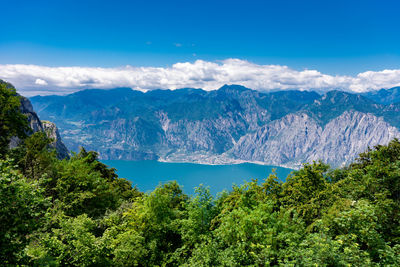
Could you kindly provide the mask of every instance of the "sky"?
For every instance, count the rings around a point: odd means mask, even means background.
[[[89,0],[47,1],[1,0],[0,39],[0,78],[12,82],[24,95],[45,94],[62,94],[85,88],[106,88],[126,86],[141,90],[161,89],[187,87],[200,87],[209,90],[216,89],[225,83],[237,83],[264,91],[275,89],[341,89],[355,92],[373,90],[400,85],[400,21],[398,17],[400,1],[342,0],[328,1],[300,0],[194,1],[189,0],[153,1],[113,1]]]

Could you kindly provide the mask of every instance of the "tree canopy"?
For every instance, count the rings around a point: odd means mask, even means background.
[[[26,118],[20,111],[20,96],[18,96],[15,89],[11,84],[4,82],[0,79],[0,158],[4,157],[5,153],[7,152],[11,138],[15,136],[16,137],[24,138],[26,136],[25,134],[28,129],[28,123]]]

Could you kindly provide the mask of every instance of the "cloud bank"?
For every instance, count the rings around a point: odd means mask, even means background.
[[[312,90],[325,91],[336,89],[354,92],[363,92],[396,86],[400,86],[400,69],[377,71],[367,71],[354,76],[335,76],[324,74],[316,70],[307,70],[297,71],[286,66],[276,65],[260,65],[238,59],[227,59],[222,61],[212,62],[200,60],[193,62],[176,63],[170,67],[135,67],[129,66],[114,68],[72,67],[50,67],[34,65],[0,65],[0,78],[14,84],[21,94],[28,96],[39,94],[45,95],[52,94],[65,94],[87,88],[98,88],[103,89],[119,87],[130,87],[137,90],[170,89],[175,89],[187,87],[200,88],[207,90],[217,89],[225,84],[238,84],[261,91],[298,89],[303,90]]]

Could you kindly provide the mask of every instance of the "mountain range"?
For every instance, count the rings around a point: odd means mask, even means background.
[[[385,144],[395,137],[400,137],[400,88],[384,89],[372,93],[356,94],[334,90],[321,95],[311,91],[280,91],[264,93],[237,85],[226,85],[217,90],[211,91],[189,88],[174,90],[153,90],[145,93],[127,88],[117,88],[108,90],[90,89],[63,96],[36,96],[29,99],[41,119],[52,121],[58,126],[63,140],[69,149],[78,150],[79,146],[98,151],[102,159],[145,160],[156,160],[176,162],[194,162],[211,164],[232,163],[246,161],[297,168],[304,162],[321,160],[334,166],[341,166],[349,163],[361,152],[377,144]]]

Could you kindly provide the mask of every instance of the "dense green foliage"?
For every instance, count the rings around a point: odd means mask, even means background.
[[[17,136],[21,138],[25,137],[25,134],[28,129],[28,123],[24,115],[20,111],[20,101],[15,89],[12,85],[1,80],[0,81],[0,159],[4,156],[8,148],[8,145],[12,137]]]
[[[10,150],[7,144],[1,144],[4,152],[0,164],[0,262],[5,265],[76,266],[322,266],[400,266],[400,141],[395,139],[386,146],[378,146],[364,153],[352,164],[346,168],[333,170],[321,162],[307,164],[287,177],[286,183],[279,181],[274,172],[263,182],[253,181],[240,186],[234,186],[230,192],[223,192],[216,197],[212,196],[207,188],[200,186],[193,196],[187,196],[176,182],[161,185],[148,194],[141,193],[127,181],[118,177],[114,171],[97,160],[97,153],[83,150],[68,159],[58,160],[54,151],[49,148],[49,140],[43,133],[36,133],[22,140],[20,147]],[[7,102],[14,103],[17,96],[8,94]],[[2,127],[19,127],[10,122],[4,121]],[[11,114],[19,106],[12,104]]]

